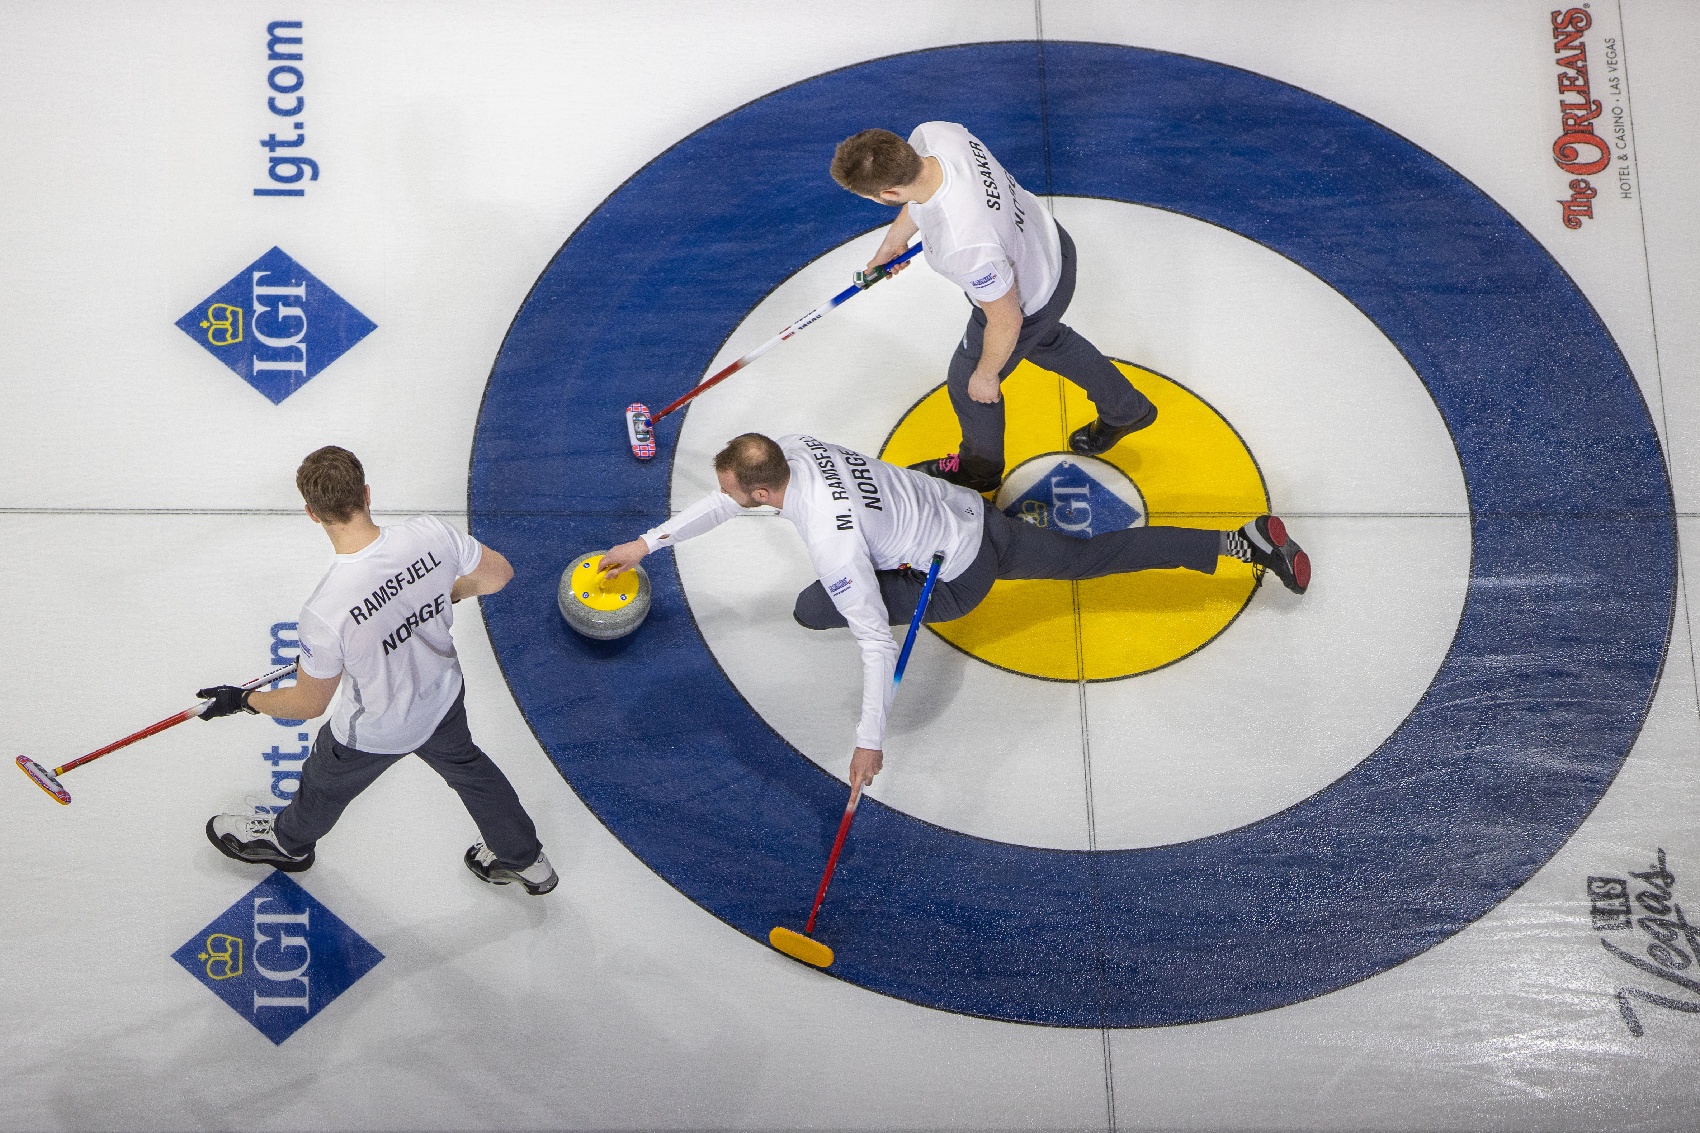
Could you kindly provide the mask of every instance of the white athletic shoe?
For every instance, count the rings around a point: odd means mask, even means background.
[[[517,881],[532,895],[546,894],[556,887],[559,878],[541,850],[535,862],[522,871],[497,864],[496,855],[481,842],[472,845],[465,854],[464,861],[470,871],[487,883],[502,885]]]
[[[228,857],[252,864],[270,865],[285,872],[299,872],[310,868],[315,859],[315,849],[309,848],[304,854],[290,855],[283,850],[276,840],[273,828],[273,816],[269,814],[218,814],[209,819],[206,825],[206,834],[211,843]]]

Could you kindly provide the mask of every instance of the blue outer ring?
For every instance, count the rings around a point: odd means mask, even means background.
[[[1427,386],[1456,443],[1473,507],[1474,556],[1469,592],[1453,647],[1412,715],[1360,766],[1310,799],[1250,826],[1188,843],[1131,851],[1055,851],[984,841],[866,802],[822,916],[822,937],[838,951],[832,975],[905,1000],[972,1015],[1065,1026],[1155,1026],[1234,1016],[1297,1002],[1372,976],[1448,938],[1516,890],[1577,829],[1610,783],[1638,733],[1658,679],[1674,607],[1675,533],[1669,486],[1646,405],[1606,329],[1570,279],[1510,216],[1440,161],[1354,112],[1265,77],[1189,57],[1100,44],[1015,42],[950,47],[861,63],[772,93],[706,126],[654,160],[591,215],[550,263],[516,317],[492,372],[478,427],[469,487],[474,533],[514,559],[517,581],[485,606],[488,629],[515,696],[541,743],[587,805],[644,862],[699,905],[754,939],[801,920],[844,803],[846,789],[777,737],[719,670],[691,619],[669,556],[651,560],[656,602],[644,631],[612,646],[576,639],[552,613],[555,578],[572,555],[630,537],[668,512],[666,469],[632,461],[619,420],[630,400],[664,401],[706,367],[729,331],[781,280],[891,215],[836,188],[824,173],[835,141],[870,124],[967,121],[1014,172],[1054,193],[1124,200],[1184,214],[1244,235],[1305,267],[1356,305],[1395,343]],[[665,450],[676,443],[676,418],[660,427]]]

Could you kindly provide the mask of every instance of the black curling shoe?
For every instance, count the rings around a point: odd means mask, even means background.
[[[268,865],[285,872],[300,872],[312,867],[316,851],[310,847],[304,854],[292,855],[284,851],[276,840],[272,815],[248,815],[227,813],[214,816],[207,821],[206,833],[210,842],[228,857],[251,864]]]
[[[463,859],[469,870],[481,880],[494,885],[505,885],[518,881],[530,895],[543,895],[553,890],[558,882],[558,876],[541,850],[533,864],[522,870],[516,870],[499,863],[494,852],[480,842],[472,845],[466,852]]]
[[[943,457],[908,465],[910,469],[983,493],[995,491],[1002,482],[1002,467],[968,457],[964,458],[960,453],[953,453]]]
[[[1106,452],[1126,436],[1151,426],[1157,418],[1157,407],[1153,404],[1145,416],[1124,426],[1107,426],[1100,417],[1072,432],[1069,438],[1069,448],[1077,454],[1096,456]]]
[[[1297,594],[1304,594],[1311,578],[1311,566],[1309,556],[1289,535],[1283,521],[1275,515],[1263,515],[1239,529],[1251,548],[1251,561],[1272,573],[1291,591]]]

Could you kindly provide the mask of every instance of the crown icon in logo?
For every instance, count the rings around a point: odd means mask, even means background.
[[[242,308],[225,303],[214,303],[206,309],[206,318],[199,323],[200,328],[207,330],[207,342],[213,346],[226,346],[241,342],[243,338]]]
[[[197,959],[205,963],[207,976],[213,980],[223,980],[241,976],[243,969],[243,938],[221,933],[215,933],[206,938],[206,950],[198,954]],[[222,971],[215,972],[214,964],[221,966]]]

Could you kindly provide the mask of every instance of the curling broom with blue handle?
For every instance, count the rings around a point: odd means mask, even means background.
[[[794,958],[817,967],[826,968],[832,964],[834,955],[830,947],[810,937],[858,805],[862,785],[859,781],[852,788],[847,807],[842,818],[810,913],[802,934],[778,925],[770,931],[769,941],[776,949]],[[934,556],[894,672],[894,690],[900,683],[942,565],[944,556],[942,550]]]
[[[902,254],[868,272],[857,272],[854,283],[788,326],[775,336],[705,380],[653,416],[644,403],[632,403],[625,410],[628,439],[634,455],[642,461],[655,456],[654,424],[698,396],[748,365],[779,344],[820,319],[833,309],[891,274],[892,270],[905,263],[923,250],[918,242]]]

